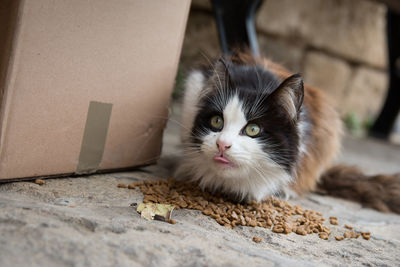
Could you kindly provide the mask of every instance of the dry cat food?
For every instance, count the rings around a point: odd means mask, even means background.
[[[151,203],[172,204],[177,209],[184,208],[200,210],[204,214],[211,217],[216,220],[219,224],[229,228],[233,228],[237,226],[263,227],[269,229],[276,233],[288,234],[293,232],[299,235],[317,234],[321,239],[328,240],[331,233],[330,228],[323,225],[325,220],[320,212],[304,209],[299,206],[294,206],[283,200],[276,199],[271,197],[262,202],[234,203],[221,196],[202,191],[196,184],[188,182],[176,181],[173,178],[168,180],[150,181],[143,182],[141,181],[132,183],[127,186],[130,189],[139,188],[144,196],[143,203]],[[335,237],[336,240],[341,240],[345,238],[356,238],[361,235],[353,231],[346,231],[343,237]],[[330,223],[334,225],[338,224],[336,217],[330,217]],[[124,187],[119,184],[118,187]],[[365,234],[369,239],[369,235]]]
[[[338,225],[337,217],[331,216],[330,218],[329,216],[330,222],[330,224],[334,225]]]
[[[263,241],[263,238],[262,237],[254,236],[252,240],[256,243],[259,243]]]
[[[335,239],[338,241],[344,240],[344,237],[342,236],[335,236]]]
[[[34,182],[35,184],[42,185],[46,184],[46,181],[42,179],[36,179]]]
[[[350,230],[354,229],[353,228],[352,226],[345,224],[344,227]]]
[[[360,233],[357,233],[353,231],[345,231],[345,233],[343,235],[344,238],[358,238],[360,235]]]
[[[370,238],[370,232],[361,232],[361,236],[366,240],[369,240]]]

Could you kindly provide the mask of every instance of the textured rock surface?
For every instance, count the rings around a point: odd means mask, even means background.
[[[343,57],[351,61],[366,63],[378,67],[385,67],[386,62],[385,27],[385,6],[377,4],[371,1],[361,0],[348,1],[346,0],[301,0],[297,1],[287,0],[269,0],[262,6],[257,18],[257,25],[260,30],[269,33],[300,38],[309,45]]]
[[[384,102],[388,85],[388,78],[385,72],[378,71],[365,67],[359,67],[354,70],[355,71],[349,84],[342,102],[342,108],[346,113],[355,112],[362,118],[370,118],[379,112]]]
[[[304,48],[301,43],[286,40],[268,36],[260,34],[258,37],[259,47],[262,54],[272,60],[284,66],[294,72],[302,72],[302,62],[304,55]]]
[[[314,87],[320,88],[328,93],[331,98],[339,108],[343,106],[343,100],[352,72],[352,68],[344,61],[327,55],[320,52],[308,52],[304,61],[304,78],[305,82]]]
[[[341,114],[344,115],[355,112],[363,120],[374,117],[379,111],[384,101],[388,84],[387,83],[388,78],[385,72],[370,68],[361,66],[353,67],[345,61],[334,57],[329,56],[323,53],[313,51],[306,54],[304,61],[304,76],[305,82],[313,86],[321,89],[327,92],[336,105]]]
[[[395,266],[400,260],[400,216],[392,214],[385,214],[362,208],[357,204],[337,199],[312,194],[306,197],[291,201],[304,207],[322,212],[325,217],[338,216],[340,226],[330,226],[334,234],[343,234],[345,223],[355,226],[357,230],[372,231],[370,241],[359,238],[340,241],[319,239],[316,235],[300,236],[295,234],[283,235],[262,228],[238,227],[232,230],[221,226],[212,219],[196,211],[183,209],[173,212],[178,224],[173,225],[158,221],[149,222],[141,218],[129,204],[142,202],[142,194],[136,190],[117,188],[117,184],[140,180],[157,179],[170,177],[170,164],[178,152],[179,128],[172,117],[165,137],[164,156],[158,165],[148,167],[141,171],[123,172],[74,178],[48,179],[45,185],[40,186],[31,182],[19,182],[0,185],[0,266],[245,266],[283,266],[364,265]],[[361,166],[368,172],[388,172],[399,171],[400,147],[389,146],[384,143],[354,139],[345,139],[345,152],[340,161]],[[252,240],[253,235],[263,237],[264,241],[255,244]],[[174,106],[173,113],[179,112],[179,106]]]
[[[131,265],[162,266],[213,266],[229,265],[242,266],[249,263],[253,266],[287,265],[316,265],[325,264],[368,265],[393,265],[400,260],[399,248],[399,215],[384,215],[373,211],[361,209],[357,205],[324,197],[314,195],[295,202],[307,207],[321,211],[327,216],[331,215],[338,216],[340,224],[346,223],[357,226],[358,230],[368,230],[372,232],[372,240],[354,239],[338,242],[334,240],[324,241],[313,235],[305,237],[293,234],[284,235],[260,228],[238,227],[232,230],[222,227],[212,219],[192,210],[179,210],[173,214],[178,223],[173,225],[157,221],[149,222],[141,218],[129,204],[142,201],[139,191],[116,188],[118,183],[153,177],[139,173],[119,173],[110,175],[96,175],[84,178],[52,179],[42,186],[26,182],[2,185],[0,199],[0,266],[7,266],[127,266]],[[265,240],[261,243],[257,244],[252,241],[252,236],[261,236]],[[343,227],[332,227],[335,234],[343,234]]]

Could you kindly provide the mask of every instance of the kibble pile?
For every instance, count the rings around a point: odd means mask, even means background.
[[[294,206],[282,200],[270,198],[260,203],[255,201],[244,204],[230,202],[221,196],[212,195],[201,190],[194,183],[176,181],[173,179],[166,180],[139,182],[135,182],[127,186],[119,183],[118,187],[132,189],[139,188],[144,195],[143,203],[155,203],[170,204],[174,205],[177,209],[184,208],[200,210],[202,213],[215,219],[219,224],[229,228],[233,228],[237,225],[255,227],[257,226],[269,229],[276,233],[288,234],[293,232],[299,235],[317,234],[322,239],[327,240],[331,233],[330,228],[323,225],[325,220],[320,212],[304,209],[299,206]],[[358,238],[361,234],[367,241],[370,237],[370,232],[363,232],[357,233],[353,231],[346,231],[343,236],[335,236],[335,239],[339,241],[345,238]],[[333,226],[338,224],[336,217],[330,217],[330,222]],[[351,226],[346,225],[346,228],[352,230]]]

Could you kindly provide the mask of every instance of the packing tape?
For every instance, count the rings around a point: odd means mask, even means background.
[[[111,114],[112,108],[112,104],[108,103],[103,103],[94,101],[90,101],[85,128],[81,146],[79,160],[76,172],[76,174],[86,174],[95,172],[98,170],[102,160]]]

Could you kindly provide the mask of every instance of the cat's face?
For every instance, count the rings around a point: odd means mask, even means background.
[[[210,167],[224,176],[228,176],[235,177],[234,173],[243,168],[246,168],[255,158],[264,156],[261,145],[257,140],[257,136],[261,135],[261,126],[253,122],[248,122],[244,113],[243,105],[236,94],[230,98],[222,109],[209,109],[202,114],[198,116],[198,120],[196,120],[196,141],[200,143],[200,149],[203,153],[206,160],[210,161]],[[204,133],[200,134],[199,130]]]
[[[230,66],[229,77],[210,75],[205,85],[201,99],[199,99],[197,113],[195,117],[191,133],[191,140],[200,152],[197,157],[199,168],[207,168],[207,177],[202,179],[215,179],[220,181],[213,181],[213,186],[229,183],[242,183],[257,176],[252,182],[256,183],[260,180],[271,180],[281,176],[283,180],[290,180],[298,153],[299,141],[297,118],[300,109],[303,96],[303,88],[300,76],[295,75],[280,83],[276,77],[261,68],[254,66]],[[279,182],[271,182],[270,187],[278,187]],[[278,188],[270,188],[272,192]]]

